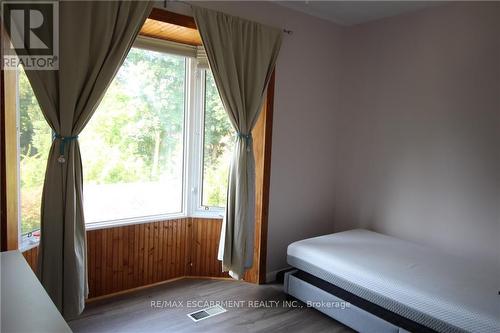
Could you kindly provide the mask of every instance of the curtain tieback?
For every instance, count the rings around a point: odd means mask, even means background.
[[[252,138],[251,132],[250,134],[246,134],[241,132],[237,132],[236,134],[238,138],[244,139],[246,140],[247,150],[248,153],[249,151],[250,153],[251,149],[250,145]]]
[[[65,163],[66,160],[64,155],[65,151],[65,147],[67,142],[70,142],[78,139],[78,136],[63,136],[58,134],[54,134],[53,139],[58,139],[60,140],[59,149],[60,155],[58,158],[58,162],[61,163]]]

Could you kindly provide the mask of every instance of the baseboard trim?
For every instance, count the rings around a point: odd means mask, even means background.
[[[213,280],[219,280],[234,281],[238,281],[230,277],[221,277],[203,276],[185,276],[182,278],[191,279],[196,279]]]
[[[277,276],[281,273],[283,273],[293,268],[290,266],[286,266],[286,267],[273,271],[267,273],[266,276],[266,283],[271,283],[276,281],[277,280]]]
[[[129,289],[127,289],[112,293],[86,299],[85,302],[87,304],[102,300],[109,298],[126,294],[141,290],[150,288],[169,283],[184,279],[193,279],[216,280],[220,280],[235,281],[234,279],[227,277],[221,277],[199,276],[182,276],[151,284],[141,286]]]

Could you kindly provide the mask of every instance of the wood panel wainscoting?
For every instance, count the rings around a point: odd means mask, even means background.
[[[100,297],[183,277],[204,277],[219,278],[230,277],[222,271],[221,262],[217,260],[218,243],[221,230],[222,220],[218,219],[196,218],[179,219],[123,226],[87,231],[87,261],[89,292],[89,299]],[[32,269],[36,271],[38,252],[38,246],[22,253]]]

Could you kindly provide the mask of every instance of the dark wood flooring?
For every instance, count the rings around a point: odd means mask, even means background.
[[[79,318],[68,323],[75,333],[94,332],[199,332],[243,332],[327,332],[342,333],[353,331],[316,310],[305,307],[294,307],[287,298],[280,284],[256,285],[238,281],[221,280],[183,279],[161,285],[89,303]],[[195,302],[203,302],[233,301],[233,304],[226,303],[227,312],[198,322],[193,321],[186,315],[202,308]],[[151,306],[153,301],[156,306]]]

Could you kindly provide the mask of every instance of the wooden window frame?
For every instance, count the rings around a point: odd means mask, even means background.
[[[7,220],[6,207],[7,203],[6,198],[6,177],[5,168],[6,164],[5,151],[5,101],[4,78],[3,66],[0,70],[0,192],[0,251],[7,251]],[[0,23],[0,39],[3,38],[3,23]],[[0,62],[3,58],[3,48],[0,46]]]
[[[0,182],[1,189],[0,238],[0,251],[18,250],[19,232],[18,199],[18,178],[17,155],[17,144],[12,144],[13,141],[17,143],[17,116],[15,100],[16,100],[16,90],[11,88],[15,86],[16,78],[16,72],[12,70],[0,70],[0,86],[1,100],[0,107],[1,117],[0,122],[1,126],[0,133],[1,137],[0,158],[1,181]],[[2,23],[0,27],[1,40],[8,37]],[[0,59],[3,59],[3,49],[0,55]]]
[[[188,28],[195,29],[197,30],[197,26],[193,17],[176,13],[161,9],[157,8],[153,8],[148,18],[159,21],[177,25]]]

